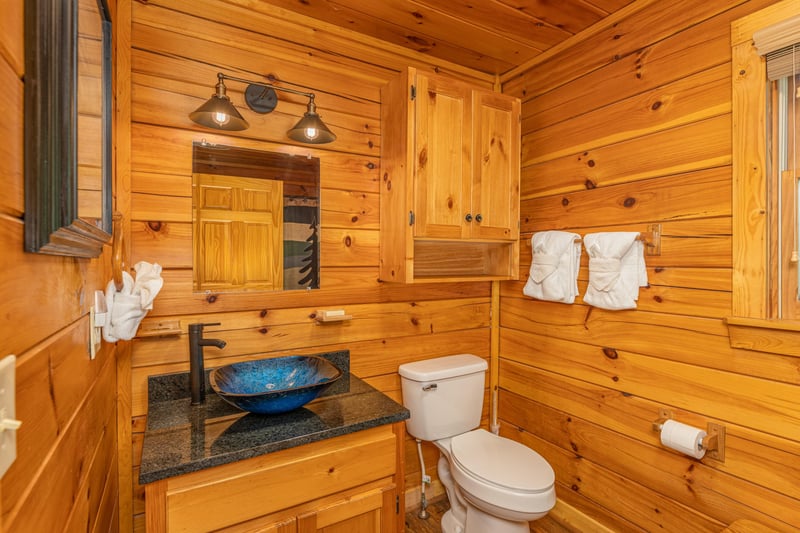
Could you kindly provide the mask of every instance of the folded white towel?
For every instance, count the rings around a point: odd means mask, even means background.
[[[589,283],[583,300],[590,305],[601,308],[615,310],[636,308],[640,287],[648,285],[644,254],[644,244],[638,238],[639,232],[605,232],[601,233],[588,234],[583,238],[589,259]]]
[[[153,306],[153,301],[163,285],[163,280],[161,276],[162,267],[158,263],[151,264],[143,261],[135,264],[136,277],[133,288],[133,294],[140,294],[141,298],[141,308],[147,310],[151,310]]]
[[[537,299],[567,303],[573,303],[578,293],[577,278],[580,262],[581,247],[579,234],[559,231],[545,231],[536,233],[532,236],[531,241],[533,256],[529,277],[523,289],[523,294]]]
[[[120,340],[129,340],[134,337],[142,320],[153,305],[153,301],[163,285],[163,280],[161,276],[161,266],[157,264],[152,264],[142,261],[133,266],[136,273],[136,281],[126,272],[122,272],[123,286],[121,290],[117,290],[113,280],[108,283],[105,294],[107,307],[107,316],[103,331],[103,338],[108,342],[116,342]]]

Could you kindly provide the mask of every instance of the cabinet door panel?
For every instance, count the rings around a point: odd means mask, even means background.
[[[376,490],[371,490],[362,494],[351,497],[313,512],[301,515],[297,518],[298,533],[374,533],[394,531],[394,514],[387,502],[391,502],[395,495],[395,485]]]
[[[297,533],[297,526],[295,517],[276,520],[264,519],[251,521],[222,529],[215,533]]]
[[[471,237],[484,239],[517,240],[519,235],[519,189],[520,157],[520,100],[484,91],[473,91],[473,114],[474,140],[472,205],[474,210]]]
[[[414,236],[419,237],[461,239],[469,230],[469,225],[464,222],[470,206],[471,138],[470,102],[472,93],[464,84],[443,78],[417,75],[415,112],[416,116],[415,149],[416,182],[414,203],[415,223]]]

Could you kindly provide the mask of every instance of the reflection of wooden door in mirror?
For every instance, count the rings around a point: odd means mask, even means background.
[[[283,288],[283,182],[279,180],[253,179],[230,176],[206,174],[197,174],[194,192],[195,214],[194,240],[195,260],[195,290],[279,290]]]

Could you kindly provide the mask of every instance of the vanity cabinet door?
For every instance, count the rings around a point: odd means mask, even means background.
[[[297,533],[397,533],[396,502],[396,492],[394,484],[381,489],[375,489],[341,500],[323,508],[298,516],[297,521]]]
[[[226,529],[225,533],[277,533],[297,533],[297,522],[295,518],[291,518],[274,522],[274,523],[255,526],[247,526],[243,528],[234,527]]]

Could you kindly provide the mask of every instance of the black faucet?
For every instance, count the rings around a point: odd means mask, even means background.
[[[189,325],[190,361],[190,375],[191,405],[197,405],[202,404],[205,400],[205,377],[203,353],[203,346],[215,346],[220,349],[226,347],[226,342],[219,339],[203,339],[203,330],[204,326],[217,326],[221,323],[196,323]]]

